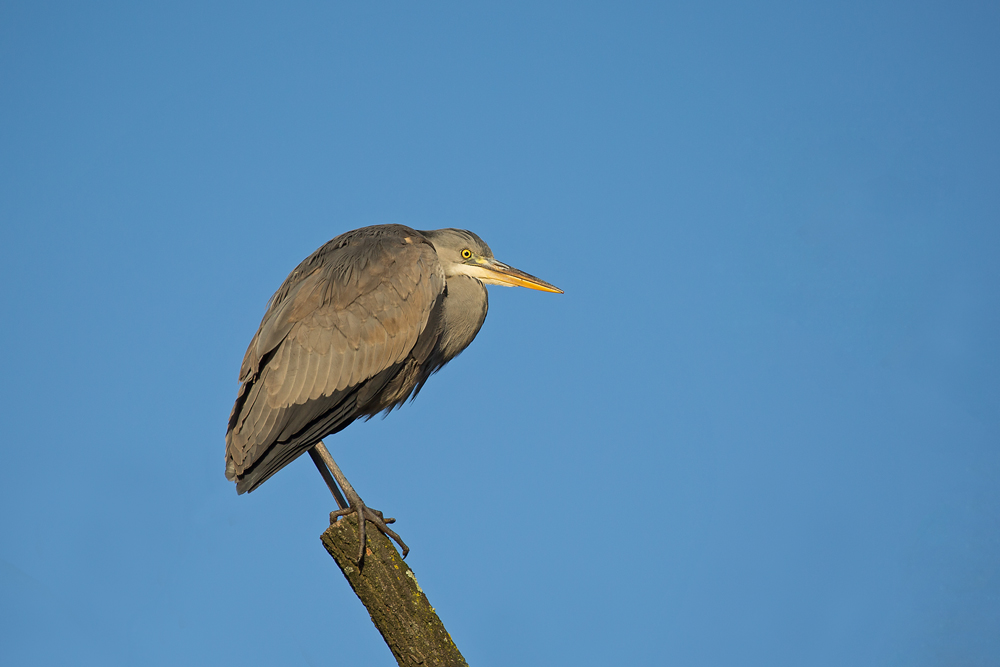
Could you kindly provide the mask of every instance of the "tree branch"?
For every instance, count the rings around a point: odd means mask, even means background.
[[[367,546],[362,571],[358,568],[355,559],[358,552],[358,527],[356,515],[351,515],[334,522],[321,538],[326,549],[336,561],[354,591],[369,612],[372,620],[401,667],[424,665],[467,667],[466,662],[420,588],[412,572],[388,538],[376,529],[367,530]]]

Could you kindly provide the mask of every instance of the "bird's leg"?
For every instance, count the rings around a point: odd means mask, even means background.
[[[335,499],[339,509],[343,510],[348,508],[348,504],[320,454],[316,451],[316,447],[322,447],[325,452],[325,446],[321,443],[308,450],[309,454]]]
[[[382,512],[367,507],[354,489],[321,441],[314,446],[310,453],[315,451],[339,485],[347,499],[350,507],[340,509],[330,514],[331,520],[357,512],[359,521],[359,554],[357,560],[359,569],[362,565],[366,546],[365,525],[366,521],[370,521],[384,534],[397,542],[402,549],[404,559],[410,550],[397,534],[389,528],[387,524],[394,523],[395,518],[384,518]]]

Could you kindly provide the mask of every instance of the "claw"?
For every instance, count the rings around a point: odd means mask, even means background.
[[[364,558],[366,546],[366,522],[370,521],[384,534],[396,542],[402,549],[402,556],[405,558],[409,550],[407,546],[395,532],[388,528],[388,524],[395,523],[395,518],[384,518],[382,512],[367,507],[350,484],[322,442],[321,440],[310,450],[310,454],[323,475],[340,508],[329,515],[332,524],[342,517],[356,512],[359,519],[359,552],[357,560],[358,567],[361,568]],[[341,488],[346,499],[340,495],[337,485]]]
[[[348,508],[334,511],[330,513],[331,524],[341,517],[349,515],[353,513],[359,516],[359,552],[356,560],[358,567],[362,567],[365,554],[366,540],[366,533],[365,524],[370,521],[384,534],[393,540],[401,547],[403,559],[407,556],[409,548],[395,532],[389,528],[387,524],[394,523],[395,519],[391,517],[387,519],[383,518],[383,512],[369,508],[358,499],[357,505],[353,503]]]

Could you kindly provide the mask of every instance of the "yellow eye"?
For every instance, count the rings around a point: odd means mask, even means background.
[[[473,254],[471,250],[467,249],[463,249],[461,253],[462,258],[467,260],[471,258]]]

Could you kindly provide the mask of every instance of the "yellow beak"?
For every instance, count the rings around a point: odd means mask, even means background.
[[[493,261],[482,262],[481,266],[488,275],[488,282],[509,286],[518,286],[547,292],[563,294],[562,290],[538,278],[498,261]]]

